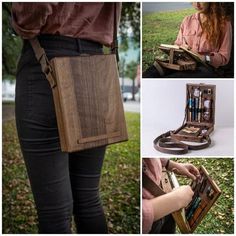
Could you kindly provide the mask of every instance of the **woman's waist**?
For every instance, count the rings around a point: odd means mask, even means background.
[[[101,53],[103,48],[103,45],[97,42],[96,42],[89,40],[82,39],[69,37],[68,36],[54,35],[50,35],[47,34],[43,35],[39,35],[38,38],[39,41],[42,48],[43,47],[46,51],[47,49],[58,50],[64,50],[75,51],[79,53],[94,52]],[[32,48],[30,44],[29,40],[24,40],[23,51],[23,52],[28,50]]]

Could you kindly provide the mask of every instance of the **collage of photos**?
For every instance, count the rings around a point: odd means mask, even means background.
[[[47,2],[1,2],[2,22],[2,200],[1,234],[7,234],[138,234],[234,234],[234,175],[234,155],[235,151],[234,126],[235,109],[234,84],[234,1],[228,2],[141,1],[89,2],[78,1],[64,2],[51,1]]]
[[[234,28],[234,2],[143,2],[142,7],[142,104],[141,122],[142,126],[141,139],[142,173],[142,234],[148,234],[194,234],[234,234],[234,80]]]

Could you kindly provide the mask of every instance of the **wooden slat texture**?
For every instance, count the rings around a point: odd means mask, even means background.
[[[54,69],[57,79],[57,85],[54,89],[59,91],[54,94],[58,94],[57,98],[61,105],[61,109],[56,109],[58,122],[64,124],[64,128],[59,132],[63,151],[72,152],[127,140],[127,133],[123,107],[120,89],[115,55],[112,54],[108,55],[100,55],[73,57],[59,57],[52,59],[51,63]]]

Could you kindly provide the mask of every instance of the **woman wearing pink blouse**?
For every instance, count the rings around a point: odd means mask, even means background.
[[[193,195],[193,191],[192,191],[190,186],[182,186],[178,188],[167,194],[158,197],[154,197],[143,185],[142,192],[142,229],[143,233],[175,233],[175,222],[170,214],[184,207],[186,207],[191,200]],[[186,164],[178,163],[168,159],[160,158],[162,159],[154,158],[143,158],[143,170],[148,177],[151,178],[158,186],[160,183],[161,175],[162,171],[162,167],[166,167],[166,169],[171,170],[179,174],[184,175],[192,179],[194,179],[200,174],[197,168],[191,164]]]
[[[188,78],[193,77],[199,78],[208,77],[220,77],[215,72],[218,67],[227,65],[230,59],[231,54],[232,42],[232,28],[229,17],[226,13],[225,9],[223,6],[224,3],[216,2],[195,2],[191,4],[197,11],[196,13],[190,16],[185,17],[181,25],[175,44],[179,46],[185,46],[195,52],[200,54],[203,61],[211,66],[209,69],[204,66],[199,64],[196,71],[183,71],[183,72],[166,69],[157,68],[160,74],[164,73],[164,77],[184,77]],[[144,75],[143,77],[149,77]],[[160,75],[155,77],[161,77]]]
[[[226,65],[229,61],[232,44],[232,30],[231,23],[226,18],[220,10],[220,3],[204,3],[194,2],[193,5],[198,12],[192,15],[185,18],[182,23],[180,29],[178,36],[175,42],[175,44],[180,46],[185,45],[189,47],[194,51],[202,55],[202,60],[209,63],[211,65],[216,68]]]

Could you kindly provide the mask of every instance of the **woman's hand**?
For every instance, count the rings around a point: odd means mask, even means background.
[[[149,200],[152,206],[154,215],[154,221],[160,219],[169,214],[187,206],[191,201],[194,193],[193,192],[190,186],[181,186],[168,193],[155,198]]]
[[[175,162],[170,160],[169,167],[168,165],[168,170],[170,170],[176,173],[177,174],[184,175],[194,180],[200,176],[200,174],[198,170],[194,165],[186,163],[187,164],[179,163]]]
[[[181,186],[173,190],[172,194],[173,193],[175,196],[174,198],[176,199],[176,204],[178,204],[178,208],[180,209],[186,207],[187,207],[187,206],[191,201],[194,193],[189,185],[183,185],[185,186]]]

